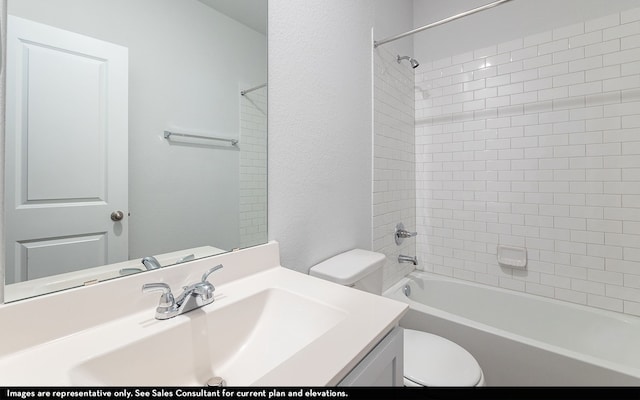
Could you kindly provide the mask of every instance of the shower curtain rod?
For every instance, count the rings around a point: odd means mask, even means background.
[[[267,83],[265,83],[263,84],[249,89],[243,90],[240,92],[242,96],[243,96],[248,93],[259,89],[267,86]]]
[[[451,21],[491,8],[512,0],[500,0],[485,5],[452,16],[435,22],[412,30],[395,36],[389,37],[379,41],[374,41],[374,48],[386,43],[397,40],[433,27],[438,26]]]

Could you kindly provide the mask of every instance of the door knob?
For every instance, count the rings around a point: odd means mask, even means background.
[[[111,213],[110,217],[112,221],[120,221],[123,219],[124,215],[124,213],[123,212],[118,210]]]

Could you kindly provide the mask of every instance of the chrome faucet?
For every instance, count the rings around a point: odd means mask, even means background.
[[[398,262],[401,263],[410,262],[414,265],[418,265],[417,256],[412,257],[405,255],[399,255],[398,258]]]
[[[144,266],[148,270],[158,269],[161,268],[161,265],[156,258],[152,256],[147,256],[149,257],[144,257],[141,261]]]
[[[142,286],[142,292],[163,291],[157,308],[155,318],[161,320],[168,319],[206,305],[211,303],[215,300],[213,295],[215,288],[207,279],[210,274],[219,269],[223,268],[222,264],[213,267],[203,274],[201,281],[187,286],[183,287],[183,292],[175,299],[169,286],[165,283],[149,283]]]

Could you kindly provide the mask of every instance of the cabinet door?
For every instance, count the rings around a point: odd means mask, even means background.
[[[403,386],[403,327],[396,327],[337,385],[340,386]]]

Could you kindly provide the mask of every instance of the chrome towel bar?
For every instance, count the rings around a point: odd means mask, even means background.
[[[164,131],[164,139],[168,139],[172,136],[176,136],[194,138],[201,139],[214,140],[221,141],[230,142],[232,146],[237,146],[239,141],[237,139],[223,138],[207,136],[197,135],[194,134],[180,133],[168,131]]]

